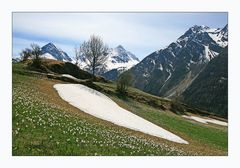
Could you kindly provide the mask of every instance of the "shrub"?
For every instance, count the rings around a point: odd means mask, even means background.
[[[132,84],[132,79],[133,79],[132,75],[130,71],[127,71],[123,73],[118,77],[117,82],[117,91],[122,94],[126,94],[129,86]]]

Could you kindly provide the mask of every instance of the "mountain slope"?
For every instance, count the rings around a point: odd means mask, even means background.
[[[225,117],[227,117],[228,105],[228,48],[226,47],[223,52],[219,54],[219,56],[215,58],[211,61],[209,63],[206,67],[193,82],[182,94],[184,102],[190,105],[194,106],[210,111],[217,113]]]
[[[120,68],[113,69],[106,72],[100,75],[107,79],[113,81],[115,81],[121,73],[122,73],[127,69],[123,67],[124,68],[120,67]]]
[[[174,42],[167,47],[163,49],[154,52],[141,61],[141,62],[132,68],[131,70],[134,75],[134,86],[140,89],[153,94],[167,97],[171,97],[181,93],[187,88],[207,64],[211,60],[217,56],[228,43],[228,30],[227,25],[222,29],[213,29],[206,26],[193,26]]]
[[[109,49],[108,57],[105,63],[105,65],[97,68],[96,71],[97,74],[105,76],[107,79],[111,79],[116,78],[116,74],[117,76],[121,71],[126,70],[137,64],[139,61],[139,60],[135,55],[128,51],[123,48],[124,47],[120,45],[115,48],[113,48]],[[80,68],[90,71],[90,69],[87,65],[87,60],[83,55],[80,59],[80,65],[79,63]],[[114,70],[114,73],[111,73],[113,72],[111,70]],[[109,76],[114,76],[109,78],[108,78]],[[115,73],[116,72],[117,70],[117,73]],[[105,73],[108,72],[110,73]]]
[[[54,59],[59,61],[63,61],[67,62],[67,61],[71,62],[73,60],[66,54],[68,53],[66,53],[60,49],[58,49],[53,43],[49,43],[47,44],[41,48],[41,52],[43,57],[49,59]]]

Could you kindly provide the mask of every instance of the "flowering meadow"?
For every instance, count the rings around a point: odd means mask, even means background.
[[[41,80],[36,77],[31,77],[15,73],[13,76],[12,108],[13,112],[13,126],[12,133],[13,137],[12,148],[13,155],[92,155],[171,155],[187,155],[187,153],[175,147],[146,138],[142,136],[131,134],[131,131],[127,131],[121,127],[113,126],[113,124],[105,125],[101,123],[93,123],[93,121],[85,119],[71,113],[71,109],[67,109],[61,106],[61,104],[55,104],[48,101],[51,95],[47,93],[41,93],[38,89],[37,84],[41,85]]]

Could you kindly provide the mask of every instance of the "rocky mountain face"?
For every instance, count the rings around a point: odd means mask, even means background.
[[[66,54],[68,53],[66,53],[60,49],[58,49],[53,43],[49,43],[47,44],[41,48],[42,55],[44,58],[57,60],[66,62],[70,62],[73,60]]]
[[[124,47],[120,45],[115,48],[113,48],[109,49],[108,57],[106,61],[104,66],[99,67],[96,69],[96,73],[99,75],[101,75],[110,80],[115,80],[118,76],[119,74],[137,64],[138,62],[139,64],[139,60],[135,55],[128,51],[123,48]],[[85,70],[90,71],[90,70],[87,64],[87,59],[83,56],[81,56],[79,65],[80,67],[81,68]]]
[[[226,47],[217,57],[211,60],[187,89],[183,92],[182,96],[182,100],[186,103],[193,106],[213,112],[217,113],[224,117],[227,117],[228,107],[228,48]]]
[[[134,76],[133,85],[136,87],[149,93],[170,98],[179,95],[185,91],[203,70],[210,61],[219,55],[219,54],[228,44],[228,25],[221,29],[216,29],[210,28],[206,26],[193,26],[174,42],[167,47],[163,49],[154,52],[146,57],[139,63],[130,69]]]

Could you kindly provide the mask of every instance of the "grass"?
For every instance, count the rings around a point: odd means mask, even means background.
[[[55,83],[64,83],[61,81],[53,80],[40,75],[29,75],[20,62],[19,64],[13,64],[13,126],[12,133],[13,137],[12,146],[12,152],[13,156],[20,155],[82,155],[86,156],[93,155],[105,155],[109,156],[116,155],[136,155],[140,156],[151,155],[227,155],[227,129],[220,126],[199,124],[182,118],[170,112],[164,112],[145,104],[137,102],[131,99],[120,99],[119,97],[110,95],[112,99],[125,108],[142,117],[179,135],[190,142],[189,146],[175,143],[124,128],[96,118],[85,113],[63,101],[52,87]],[[106,84],[96,83],[104,88],[114,90],[114,84]],[[131,91],[146,96],[152,96],[133,88]],[[170,100],[160,99],[154,96],[159,101],[166,102]]]
[[[199,145],[203,145],[209,149],[209,153],[211,149],[213,153],[217,148],[220,151],[227,151],[228,147],[228,145],[227,128],[225,127],[211,125],[209,126],[205,124],[198,123],[193,121],[187,120],[177,115],[173,114],[170,112],[159,111],[159,110],[149,107],[134,101],[120,101],[116,99],[115,99],[120,105],[123,104],[125,108],[142,117],[178,135],[179,135],[191,143],[189,144],[196,147],[195,148]],[[212,149],[210,148],[213,147]]]

